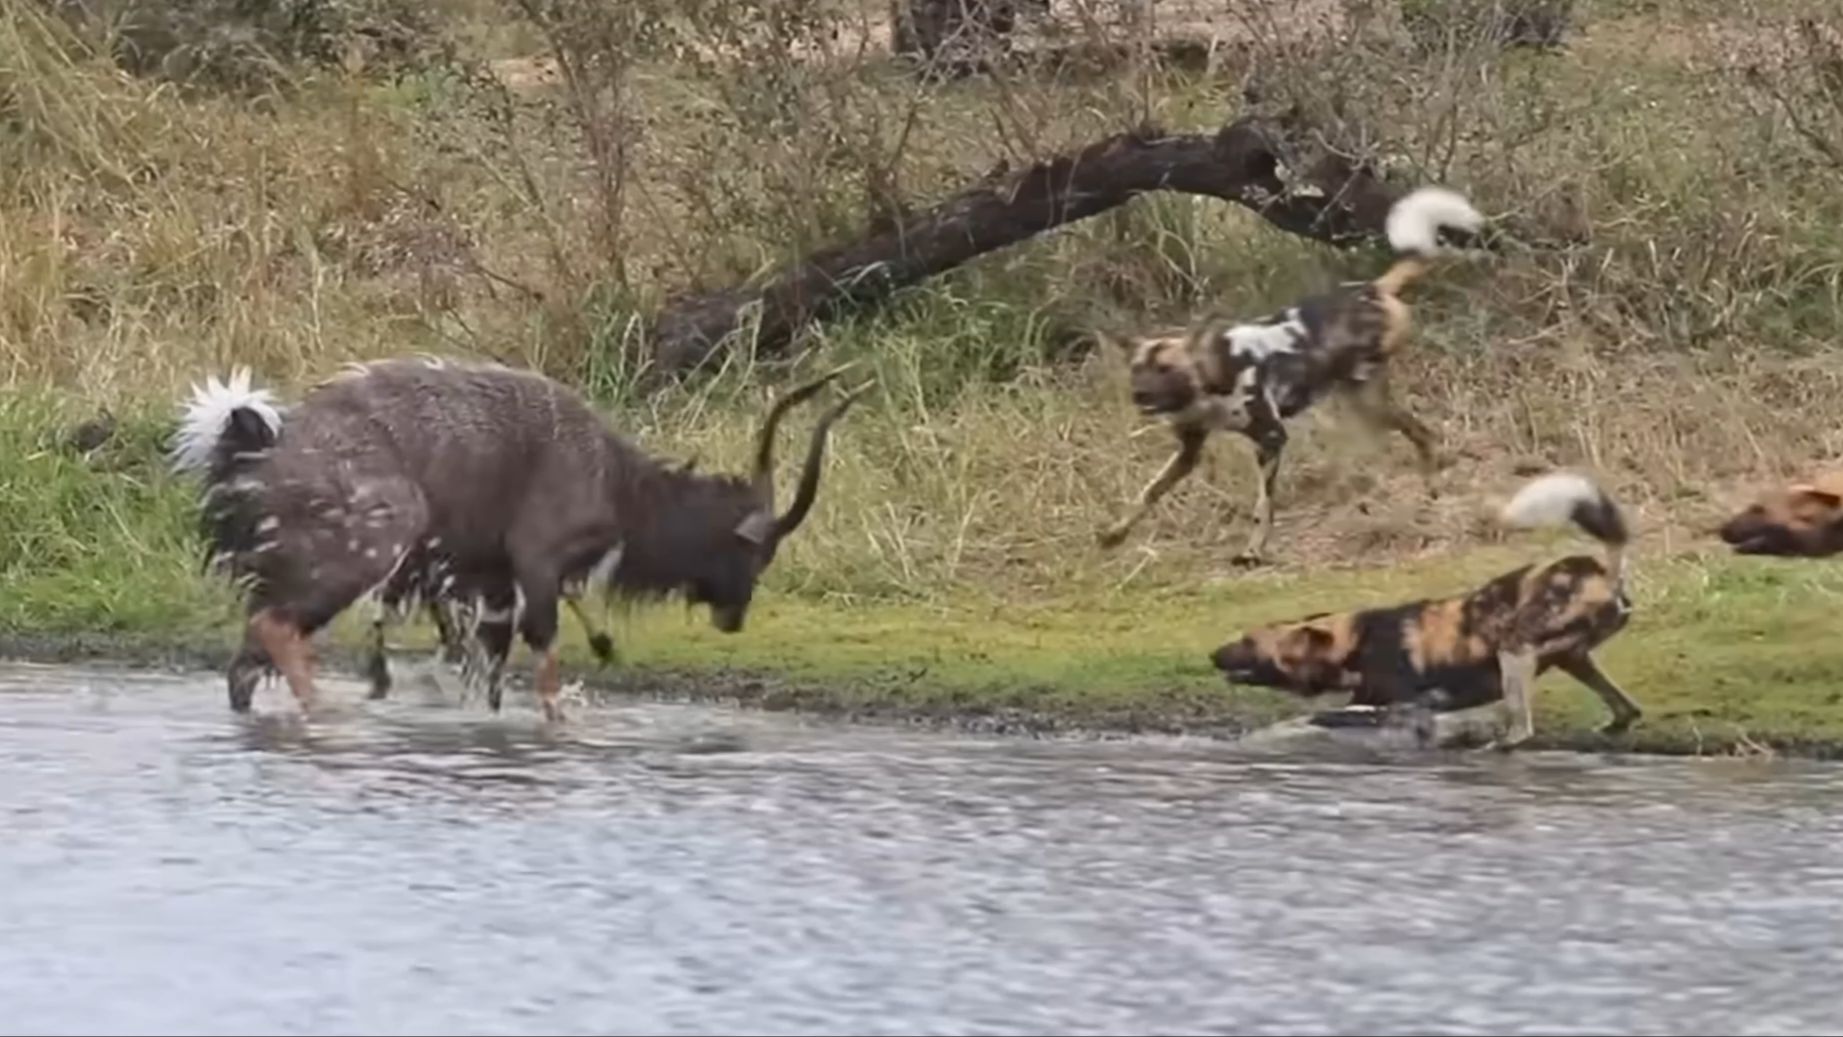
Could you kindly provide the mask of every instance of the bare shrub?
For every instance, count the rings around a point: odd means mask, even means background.
[[[62,15],[101,31],[116,61],[130,73],[212,88],[251,91],[270,89],[288,80],[290,65],[335,66],[354,60],[380,67],[403,68],[427,59],[435,36],[427,7],[408,0],[74,0],[50,0]]]

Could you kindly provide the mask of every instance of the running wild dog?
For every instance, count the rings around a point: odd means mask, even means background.
[[[246,639],[226,674],[231,708],[247,711],[260,675],[279,671],[305,711],[315,695],[309,638],[359,598],[389,588],[407,563],[446,568],[508,611],[502,629],[509,642],[513,622],[536,658],[534,684],[547,719],[559,720],[558,603],[566,585],[596,576],[606,593],[639,598],[679,594],[710,609],[713,626],[727,633],[741,630],[758,580],[783,540],[800,526],[815,500],[828,429],[870,385],[854,389],[818,418],[792,504],[777,516],[772,464],[776,427],[785,412],[838,377],[842,368],[797,388],[771,406],[760,431],[752,477],[708,475],[662,464],[606,425],[577,392],[538,374],[500,366],[394,359],[362,366],[318,385],[285,414],[266,390],[252,390],[247,370],[196,389],[174,447],[176,468],[202,472],[201,519],[212,563],[227,571],[245,591]]]
[[[1217,648],[1211,660],[1231,683],[1271,687],[1307,697],[1339,692],[1352,692],[1351,705],[1377,707],[1425,706],[1440,710],[1464,709],[1500,700],[1509,725],[1497,744],[1508,749],[1533,736],[1532,696],[1536,679],[1553,666],[1594,691],[1613,714],[1603,733],[1622,732],[1641,716],[1641,708],[1600,669],[1590,654],[1628,625],[1633,606],[1626,592],[1628,522],[1616,503],[1589,478],[1561,471],[1530,481],[1506,504],[1500,518],[1513,528],[1572,524],[1605,545],[1605,560],[1579,555],[1512,570],[1458,596],[1341,613],[1323,613],[1252,631]]]
[[[1843,552],[1843,472],[1831,472],[1814,480],[1764,492],[1745,508],[1730,517],[1718,530],[1720,538],[1739,554],[1822,558]]]
[[[1237,563],[1261,563],[1272,526],[1274,489],[1287,435],[1285,422],[1334,392],[1350,400],[1361,416],[1382,429],[1397,431],[1411,442],[1429,479],[1439,466],[1435,437],[1424,424],[1392,400],[1387,367],[1409,336],[1412,316],[1400,293],[1429,270],[1433,259],[1478,236],[1485,221],[1464,197],[1444,188],[1424,187],[1405,196],[1392,206],[1384,231],[1397,258],[1383,274],[1369,281],[1346,283],[1255,322],[1211,321],[1181,332],[1115,338],[1115,345],[1129,356],[1131,397],[1140,413],[1164,420],[1178,441],[1175,453],[1142,490],[1129,513],[1098,536],[1104,549],[1120,545],[1160,498],[1191,474],[1212,431],[1236,431],[1253,443],[1259,479],[1255,529]]]

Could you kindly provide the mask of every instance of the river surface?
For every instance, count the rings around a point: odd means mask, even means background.
[[[547,734],[522,697],[500,718],[407,680],[389,703],[362,704],[356,683],[328,682],[341,708],[303,725],[279,685],[260,690],[256,716],[231,716],[218,677],[11,666],[0,667],[0,1032],[23,1034],[301,1034],[1824,1033],[1843,1027],[1843,770],[1812,764],[1479,754],[1359,762],[1256,756],[1206,740],[1032,741],[852,727],[783,716],[656,703],[578,706],[567,729]]]

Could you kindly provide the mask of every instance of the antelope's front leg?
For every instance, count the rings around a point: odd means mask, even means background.
[[[1264,564],[1266,544],[1271,534],[1278,469],[1287,440],[1285,428],[1276,421],[1255,428],[1249,435],[1255,442],[1257,475],[1256,526],[1244,551],[1232,560],[1236,565],[1253,566]]]
[[[276,614],[275,610],[266,608],[253,615],[249,622],[249,633],[288,683],[303,714],[311,712],[317,697],[312,676],[312,662],[309,643],[305,634],[297,624]]]
[[[588,643],[598,662],[602,665],[609,665],[616,661],[615,647],[609,634],[598,626],[582,604],[578,596],[570,595],[565,598],[567,604],[588,637]]]
[[[563,719],[560,703],[560,664],[557,641],[559,610],[559,586],[555,577],[533,579],[522,575],[520,581],[525,597],[525,607],[519,621],[522,635],[537,660],[534,673],[534,689],[539,699],[546,721],[554,723]]]
[[[1120,545],[1156,502],[1193,471],[1200,457],[1207,434],[1205,430],[1185,428],[1177,431],[1179,443],[1176,451],[1161,470],[1141,491],[1134,507],[1125,518],[1101,533],[1098,538],[1100,546],[1111,549]]]

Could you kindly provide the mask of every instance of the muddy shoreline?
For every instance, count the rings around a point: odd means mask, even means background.
[[[976,695],[959,695],[951,704],[907,696],[895,688],[880,694],[818,682],[793,680],[771,673],[729,669],[700,671],[629,666],[611,670],[566,663],[566,680],[579,682],[585,694],[799,713],[840,722],[912,727],[1028,738],[1113,739],[1147,735],[1235,740],[1279,718],[1243,708],[1213,689],[1184,688],[1130,703],[1113,702],[1034,709],[980,701]],[[1777,755],[1808,760],[1843,760],[1843,741],[1779,732],[1722,733],[1674,723],[1648,729],[1644,722],[1622,737],[1609,737],[1586,728],[1539,729],[1526,749],[1594,753],[1721,757]],[[222,670],[232,654],[225,644],[105,634],[67,635],[0,633],[0,659],[33,663],[175,670]],[[330,641],[318,650],[323,668],[359,680],[359,653],[350,645]],[[523,672],[508,672],[508,685],[521,692],[528,690]],[[400,667],[407,656],[398,652],[393,659]]]

